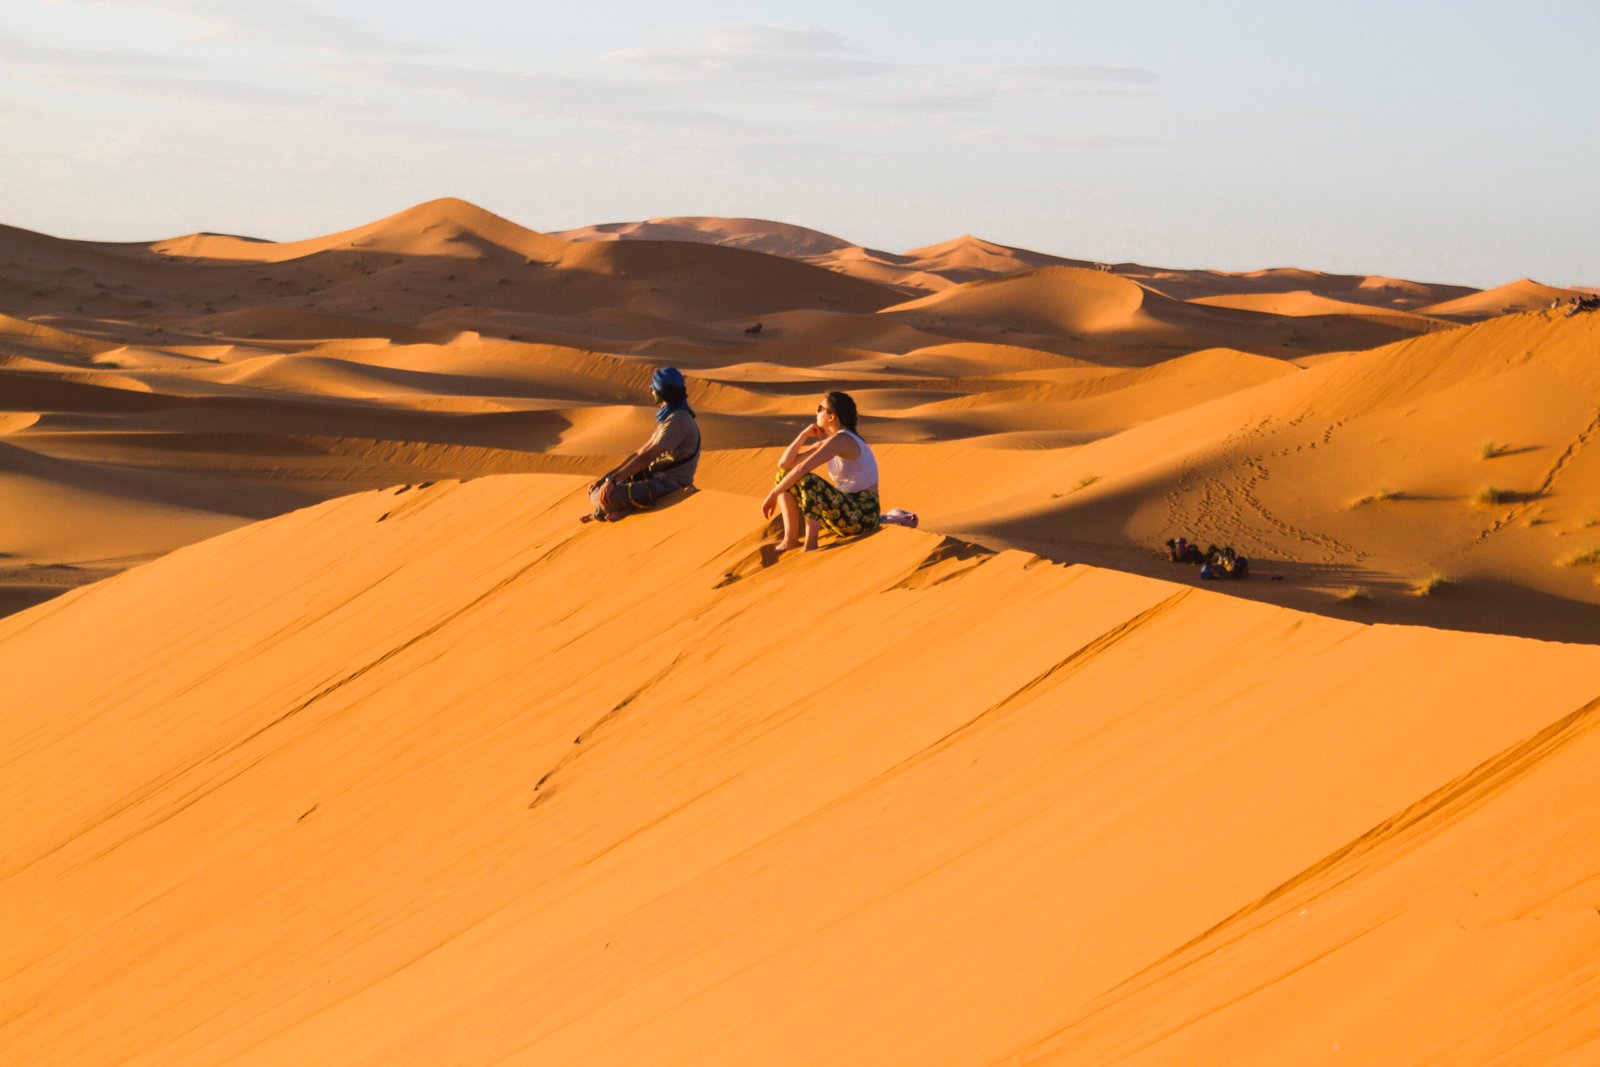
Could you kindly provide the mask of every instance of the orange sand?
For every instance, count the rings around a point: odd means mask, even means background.
[[[1591,977],[1600,946],[1590,730],[1600,705],[1600,318],[1544,309],[1563,293],[1524,279],[1494,291],[1284,268],[1239,274],[1089,263],[966,238],[898,255],[761,220],[665,219],[540,234],[451,199],[331,236],[284,244],[204,233],[146,245],[76,242],[0,227],[0,656],[9,690],[1,718],[0,1061],[22,1063],[1585,1063],[1600,1053]],[[830,387],[854,393],[884,472],[884,504],[918,510],[924,526],[774,560],[756,512],[776,455]],[[650,370],[667,362],[685,370],[706,438],[699,493],[617,525],[578,525],[584,483],[648,434]],[[1239,546],[1255,576],[1212,586],[1153,552],[1176,535]]]

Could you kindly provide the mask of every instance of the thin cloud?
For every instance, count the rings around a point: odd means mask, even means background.
[[[148,52],[110,49],[76,49],[39,45],[8,34],[0,34],[0,61],[13,68],[32,70],[82,71],[154,68],[197,68],[200,64],[191,60]]]
[[[852,110],[864,110],[903,114],[941,115],[968,114],[985,109],[992,105],[999,94],[991,87],[968,85],[930,83],[898,89],[881,89],[859,90],[846,94],[815,95],[806,99],[807,106]]]
[[[895,87],[853,87],[847,92],[834,88],[801,91],[788,97],[789,102],[814,110],[875,111],[888,117],[914,115],[936,118],[959,118],[994,109],[1007,100],[1036,96],[1143,96],[1155,91],[1145,83],[1116,84],[1112,79],[1101,85],[1090,81],[1075,82],[1067,78],[1043,80],[1035,76],[1007,77],[1008,67],[987,68],[926,68],[918,71],[925,79],[918,84]]]
[[[1281,109],[1278,113],[1279,117],[1290,122],[1341,122],[1361,117],[1359,112],[1346,109],[1327,107],[1296,107]]]
[[[396,56],[434,54],[444,51],[437,46],[394,38],[348,18],[317,11],[301,0],[273,0],[272,4],[253,0],[73,0],[73,2],[125,8],[134,7],[175,18],[191,27],[193,40],[231,43],[270,44],[339,54]]]
[[[348,82],[456,99],[476,105],[486,105],[519,114],[565,121],[587,122],[627,129],[669,128],[707,133],[747,131],[758,125],[718,112],[677,105],[648,90],[642,83],[619,80],[406,62],[375,62],[322,67],[321,72],[327,77]]]
[[[77,162],[92,167],[119,167],[128,165],[150,156],[156,146],[154,140],[145,131],[138,129],[120,129],[80,142],[75,153]]]
[[[1153,93],[1161,78],[1153,70],[1120,64],[980,64],[958,65],[903,64],[864,57],[843,36],[818,27],[753,24],[676,25],[656,31],[663,43],[610,51],[598,57],[603,64],[660,86],[660,91],[725,94],[732,85],[747,94],[737,101],[774,100],[812,110],[877,111],[887,115],[957,116],[993,106],[1004,98],[1029,95],[1054,96],[1143,95]]]
[[[35,44],[12,36],[0,35],[0,59],[19,77],[61,85],[80,90],[132,93],[191,103],[237,105],[294,106],[317,101],[314,95],[266,87],[234,79],[203,76],[206,66],[188,59],[140,51],[65,48]]]
[[[858,53],[859,49],[850,46],[842,35],[821,28],[807,25],[759,24],[691,24],[665,27],[657,32],[690,36],[698,39],[699,46],[704,50],[738,53],[757,52],[761,53],[842,54]]]
[[[1171,143],[1168,139],[1144,135],[1082,132],[1078,133],[981,130],[957,135],[951,138],[952,143],[983,144],[1007,143],[1059,148],[1079,148],[1100,149],[1152,147]]]
[[[134,93],[187,104],[219,106],[301,107],[323,103],[324,98],[311,94],[273,88],[231,79],[171,76],[142,70],[53,70],[39,72],[38,78],[79,90],[121,93]]]
[[[651,79],[670,82],[711,83],[811,82],[883,75],[901,69],[901,65],[860,58],[840,35],[817,27],[755,24],[711,24],[669,27],[659,32],[677,40],[668,45],[612,50],[601,55],[600,60],[608,65],[632,69]]]
[[[998,77],[1014,83],[1026,83],[1041,87],[1069,88],[1095,86],[1152,87],[1161,81],[1156,73],[1144,68],[1113,64],[985,64],[966,68],[981,75]]]

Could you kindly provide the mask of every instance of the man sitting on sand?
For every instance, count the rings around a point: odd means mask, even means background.
[[[804,516],[805,551],[816,550],[821,527],[842,538],[875,531],[880,521],[877,462],[869,446],[857,433],[857,407],[850,395],[837,391],[828,393],[818,406],[815,421],[802,430],[780,457],[775,487],[762,502],[762,514],[769,518],[781,508],[785,536],[776,548],[781,552],[801,546],[800,527]],[[827,480],[812,471],[825,463]]]
[[[648,509],[658,500],[671,493],[692,488],[700,447],[700,434],[694,414],[687,401],[686,382],[681,372],[672,366],[655,371],[651,385],[652,396],[660,406],[656,413],[657,429],[645,444],[616,467],[590,486],[590,499],[595,511],[584,520],[616,521],[632,510]]]

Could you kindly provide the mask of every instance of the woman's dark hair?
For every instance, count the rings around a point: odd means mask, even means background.
[[[662,403],[673,409],[681,408],[687,405],[687,392],[685,388],[672,386],[653,387],[652,390]]]
[[[831,391],[825,395],[825,402],[829,411],[837,417],[844,428],[854,433],[857,428],[858,415],[856,403],[850,395],[839,391]]]

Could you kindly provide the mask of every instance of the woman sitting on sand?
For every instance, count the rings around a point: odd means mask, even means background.
[[[615,468],[590,486],[590,499],[595,511],[584,520],[616,521],[632,510],[647,509],[665,495],[692,487],[700,448],[700,434],[694,414],[687,401],[686,380],[677,368],[667,367],[656,371],[652,378],[651,395],[660,406],[655,415],[658,426],[647,442]]]
[[[775,487],[762,502],[762,514],[769,518],[781,508],[784,532],[778,551],[800,547],[800,519],[804,516],[804,550],[815,550],[820,529],[825,527],[836,536],[845,537],[871,532],[879,526],[878,470],[875,455],[857,432],[857,407],[851,396],[837,391],[828,393],[818,406],[816,418],[790,443],[780,458]],[[826,463],[827,480],[813,471]]]

